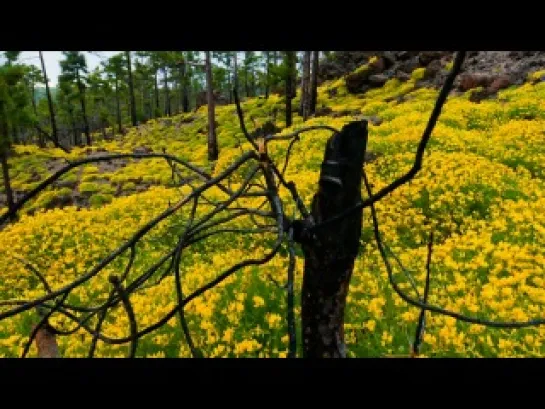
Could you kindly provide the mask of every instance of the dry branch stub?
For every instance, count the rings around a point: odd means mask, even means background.
[[[305,258],[302,299],[303,356],[310,358],[333,358],[346,357],[346,350],[344,338],[344,316],[347,294],[361,235],[363,209],[317,232],[312,236],[305,234],[304,224],[299,224],[299,232],[296,231],[295,239],[301,243]],[[310,223],[319,223],[332,217],[353,206],[361,201],[362,171],[368,139],[367,120],[347,124],[343,129],[328,140],[322,165],[318,191],[313,198]]]

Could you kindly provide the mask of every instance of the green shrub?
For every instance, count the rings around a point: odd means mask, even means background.
[[[94,208],[103,206],[104,205],[110,203],[113,199],[113,195],[109,194],[97,193],[98,194],[93,194],[89,199],[90,206]]]
[[[99,191],[101,189],[100,188],[99,184],[91,182],[83,182],[85,183],[81,183],[79,187],[79,191],[82,193],[94,193]]]

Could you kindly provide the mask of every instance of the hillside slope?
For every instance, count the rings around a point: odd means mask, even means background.
[[[416,179],[379,203],[377,209],[385,242],[423,289],[427,236],[433,228],[435,239],[430,302],[452,310],[502,320],[523,320],[544,315],[545,218],[541,209],[545,203],[545,83],[539,81],[544,73],[537,71],[521,85],[499,90],[493,98],[470,102],[474,93],[481,91],[477,88],[450,97],[432,137],[423,170]],[[56,188],[44,193],[26,208],[31,214],[0,232],[0,284],[3,299],[36,297],[45,291],[18,259],[22,257],[40,269],[55,289],[80,276],[141,226],[187,192],[187,187],[172,187],[172,172],[165,160],[153,159],[93,166],[66,176]],[[207,356],[286,356],[287,346],[285,314],[286,293],[277,283],[284,283],[288,258],[284,251],[263,268],[246,268],[189,304],[186,315],[197,344]],[[394,78],[361,94],[349,93],[350,78],[371,69],[366,65],[343,77],[323,83],[318,92],[318,115],[303,125],[325,124],[339,129],[345,124],[362,116],[371,117],[369,149],[378,154],[377,160],[368,165],[368,176],[378,190],[410,167],[418,142],[438,94],[436,89],[419,88],[426,71],[421,67],[402,80]],[[192,113],[154,121],[130,130],[126,136],[112,141],[99,141],[91,151],[76,148],[70,155],[54,149],[17,146],[11,162],[16,190],[27,191],[65,161],[100,152],[165,151],[196,164],[217,175],[250,147],[242,138],[234,106],[217,107],[219,161],[213,165],[206,160],[206,106]],[[378,253],[371,239],[371,219],[366,211],[361,255],[356,264],[348,301],[346,336],[350,356],[377,356],[408,353],[419,311],[409,307],[392,291]],[[543,328],[503,331],[465,324],[443,316],[430,315],[422,351],[427,356],[544,356]],[[267,253],[274,236],[226,233],[194,246],[183,258],[183,290],[185,294],[208,281],[238,261]],[[307,132],[294,147],[285,178],[294,181],[307,204],[314,194],[328,131]],[[138,246],[134,275],[155,263],[176,244],[176,234],[188,210],[158,225]],[[172,276],[157,285],[131,297],[140,329],[155,322],[173,308],[176,300]],[[174,317],[165,328],[142,339],[137,356],[190,356]],[[251,132],[269,119],[286,134],[303,126],[302,119],[295,114],[294,126],[284,129],[281,97],[251,99],[242,104]],[[0,322],[0,355],[18,356],[34,319],[30,313]],[[70,295],[72,303],[94,303],[106,299],[109,290],[108,275],[120,271],[128,260],[128,253]],[[84,356],[92,339],[81,329],[73,336],[60,338],[61,353],[66,356]],[[105,324],[105,332],[114,338],[128,334],[128,320],[122,309],[111,314]],[[126,356],[127,345],[107,345],[99,342],[98,356]],[[272,156],[280,162],[287,149],[288,141],[271,146]],[[302,259],[296,265],[296,285],[299,292],[302,275]],[[289,214],[294,210],[287,191],[281,191]],[[231,227],[247,227],[251,221],[239,218]],[[398,270],[395,275],[409,292],[409,283]],[[52,322],[71,327],[65,319],[57,316]],[[210,191],[209,199],[222,197],[220,191]],[[236,184],[249,169],[241,169]],[[259,201],[246,200],[247,205],[257,206]],[[206,210],[205,206],[196,210],[199,217]]]

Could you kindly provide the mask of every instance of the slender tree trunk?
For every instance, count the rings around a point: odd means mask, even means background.
[[[34,82],[31,82],[30,86],[31,92],[31,101],[33,109],[33,111],[36,116],[38,115],[37,110],[37,108],[35,98],[35,86]]]
[[[9,148],[8,140],[9,130],[8,124],[4,115],[4,108],[2,103],[0,100],[0,159],[2,170],[2,176],[3,180],[4,188],[6,195],[8,210],[12,210],[14,207],[14,197],[11,185],[9,173],[9,168],[7,156],[8,156]],[[15,220],[15,214],[12,219]]]
[[[90,133],[88,120],[86,111],[85,94],[84,88],[79,76],[79,72],[80,71],[76,70],[76,77],[79,93],[80,102],[84,124],[84,131],[86,138],[88,147],[92,144]]]
[[[6,193],[8,210],[13,209],[14,205],[14,199],[10,181],[9,170],[7,159],[7,149],[0,147],[0,159],[2,167],[2,172],[4,188]]]
[[[158,117],[159,116],[157,111],[160,109],[159,97],[158,78],[157,71],[159,70],[156,70],[154,76],[154,80],[155,100],[155,104],[154,117]]]
[[[69,114],[71,121],[72,128],[74,140],[74,146],[79,146],[80,144],[79,138],[74,116],[73,111],[73,109],[69,109]]]
[[[252,70],[251,74],[250,79],[251,77],[250,86],[251,96],[254,97],[257,95],[256,87],[255,76],[254,72]]]
[[[312,59],[312,67],[311,86],[310,84],[311,91],[310,108],[309,115],[313,115],[316,111],[317,99],[318,76],[319,64],[319,51],[314,51]]]
[[[141,93],[140,102],[141,114],[145,119],[145,103],[146,105],[145,98],[145,86],[144,81],[141,82],[141,86],[140,95]]]
[[[245,89],[246,97],[249,98],[250,96],[249,80],[248,79],[249,73],[247,68],[246,66],[244,78],[245,80]]]
[[[265,52],[266,60],[266,69],[265,88],[265,99],[268,99],[269,95],[270,69],[270,52],[268,51]]]
[[[58,147],[59,145],[56,122],[55,114],[51,94],[49,87],[47,75],[44,61],[42,51],[39,51],[39,55],[41,63],[42,71],[46,90],[46,94],[48,102],[48,106],[50,115],[50,120],[52,131],[52,135],[53,143]]]
[[[218,150],[216,133],[215,126],[215,104],[213,90],[212,65],[211,64],[210,52],[206,50],[206,78],[207,92],[208,114],[208,160],[218,160]]]
[[[231,59],[229,55],[228,54],[227,63],[227,71],[228,91],[228,98],[229,104],[231,104],[233,100],[232,80],[231,65]]]
[[[285,81],[286,115],[286,127],[290,127],[292,124],[292,105],[293,91],[295,80],[294,81],[295,61],[295,51],[287,51],[286,54],[287,71]]]
[[[13,143],[15,144],[19,144],[19,138],[18,131],[16,126],[13,126],[12,129],[12,135]]]
[[[128,80],[130,100],[130,106],[131,108],[130,111],[132,127],[137,125],[136,104],[134,90],[134,86],[133,82],[132,73],[130,51],[126,51],[125,53],[127,61],[128,75]]]
[[[305,51],[303,61],[303,70],[301,92],[301,96],[299,112],[305,122],[308,117],[309,113],[310,101],[310,79],[311,57],[311,51]]]
[[[169,91],[167,74],[167,70],[165,67],[164,72],[164,78],[165,98],[165,113],[166,117],[171,115],[170,102],[170,95]]]
[[[234,79],[233,77],[234,83],[234,90],[235,88],[238,94],[239,89],[238,72],[237,56],[237,52],[235,52],[234,55]]]
[[[122,126],[121,108],[120,105],[119,86],[119,82],[118,77],[116,72],[115,83],[115,89],[116,109],[117,123],[118,127],[118,131],[121,135],[123,131]]]
[[[189,88],[187,72],[187,68],[185,62],[183,62],[181,67],[182,73],[182,92],[183,96],[182,98],[183,112],[185,113],[189,112],[190,109],[189,104],[189,97],[188,92]]]
[[[294,239],[301,243],[305,259],[302,292],[302,312],[303,357],[308,358],[346,358],[346,347],[344,337],[344,316],[347,296],[355,259],[359,249],[363,215],[363,209],[353,214],[335,223],[316,231],[314,237],[302,230],[294,230]],[[323,222],[353,206],[361,200],[362,171],[367,141],[367,128],[366,121],[350,123],[343,128],[340,133],[331,137],[327,144],[321,171],[318,191],[313,198],[311,214],[315,223]]]

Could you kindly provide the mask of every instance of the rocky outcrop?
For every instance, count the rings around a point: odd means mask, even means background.
[[[418,87],[441,87],[448,74],[454,53],[450,51],[356,51],[354,52],[339,52],[333,53],[331,58],[322,62],[320,67],[319,78],[322,81],[345,76],[346,85],[349,92],[358,94],[364,93],[369,89],[382,86],[388,79],[395,78],[401,81],[407,81],[411,78],[410,74],[417,68],[425,68],[423,78],[417,83]],[[496,95],[499,90],[504,89],[512,85],[520,85],[527,80],[528,74],[545,68],[545,51],[470,51],[467,55],[461,74],[455,81],[455,90],[463,92],[476,88],[480,88],[472,93],[471,99],[476,102],[482,99]],[[533,80],[538,81],[545,80],[544,76]],[[377,57],[374,62],[370,64],[371,57]]]

